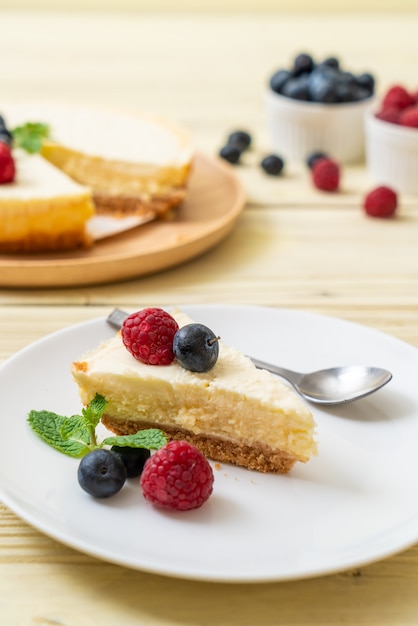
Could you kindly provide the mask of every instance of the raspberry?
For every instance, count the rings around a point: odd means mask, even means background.
[[[415,105],[407,108],[408,109],[403,110],[400,116],[400,124],[404,126],[418,128],[418,104]]]
[[[389,106],[380,110],[375,116],[380,120],[396,124],[399,124],[401,110],[397,107],[393,106]]]
[[[194,446],[185,441],[175,441],[170,442],[161,448],[146,461],[140,482],[144,497],[150,502],[160,507],[183,511],[198,508],[203,505],[212,493],[214,478],[212,469],[204,455]]]
[[[122,340],[125,346],[134,357],[146,364],[153,365],[168,365],[174,360],[173,345],[173,338],[179,327],[175,319],[167,312],[159,308],[147,308],[130,315],[124,322],[121,329]]]
[[[340,169],[338,163],[329,158],[319,158],[314,163],[312,167],[312,177],[313,183],[318,189],[326,191],[335,191],[339,188],[340,174]]]
[[[383,108],[387,108],[391,106],[394,106],[400,109],[403,109],[416,103],[415,102],[414,98],[403,86],[399,85],[395,85],[388,90],[383,100]]]
[[[0,142],[0,184],[3,184],[13,182],[15,175],[15,165],[11,150],[9,146],[5,142]]]
[[[364,200],[364,209],[367,215],[374,217],[386,218],[391,216],[394,214],[397,207],[397,194],[391,189],[385,186],[381,186],[376,188],[367,194]]]

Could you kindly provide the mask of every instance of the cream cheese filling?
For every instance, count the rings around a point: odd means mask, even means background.
[[[0,204],[14,200],[25,201],[32,201],[36,199],[45,200],[55,199],[60,197],[65,198],[77,197],[88,198],[91,193],[89,188],[75,182],[62,172],[39,155],[35,154],[31,155],[19,149],[13,149],[13,155],[16,166],[16,174],[14,182],[6,184],[0,185]]]

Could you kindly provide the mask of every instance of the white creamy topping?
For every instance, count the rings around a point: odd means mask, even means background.
[[[165,381],[176,386],[181,386],[187,384],[200,387],[203,391],[225,389],[256,398],[264,404],[278,407],[285,412],[292,409],[304,412],[308,412],[303,402],[289,386],[265,370],[256,369],[250,359],[237,350],[219,342],[219,357],[214,367],[206,373],[197,373],[189,371],[182,367],[175,361],[169,366],[155,366],[144,364],[134,358],[124,346],[120,334],[105,342],[86,359],[89,364],[89,375],[93,376],[98,375],[117,377],[122,375],[126,379],[140,379],[145,382],[156,380]],[[177,311],[172,313],[180,327],[192,321],[187,315]]]
[[[148,164],[162,166],[179,166],[190,161],[192,154],[192,148],[189,136],[184,131],[170,126],[168,122],[137,114],[128,114],[107,110],[84,108],[62,105],[55,105],[31,103],[27,105],[17,104],[1,109],[10,128],[29,122],[40,122],[49,125],[51,140],[70,149],[90,156],[117,161]]]
[[[16,168],[16,174],[14,182],[6,184],[0,185],[0,201],[13,200],[46,199],[61,196],[84,194],[89,190],[73,181],[54,166],[38,155],[30,155],[22,150],[13,150],[13,152]]]

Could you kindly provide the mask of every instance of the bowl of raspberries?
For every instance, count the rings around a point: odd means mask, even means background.
[[[411,90],[402,85],[396,84],[387,89],[381,101],[376,109],[367,113],[365,120],[366,142],[366,158],[368,173],[375,182],[390,185],[399,192],[414,194],[418,194],[418,89]]]
[[[299,53],[289,67],[276,70],[270,77],[266,97],[267,117],[269,134],[273,150],[282,154],[290,161],[305,161],[308,155],[317,151],[322,151],[329,154],[342,163],[347,163],[361,161],[364,157],[364,116],[366,111],[373,106],[375,91],[375,77],[368,71],[357,73],[346,70],[337,57],[328,57],[322,60],[316,60],[309,53]]]

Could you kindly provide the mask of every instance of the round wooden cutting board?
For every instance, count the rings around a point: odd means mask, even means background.
[[[241,185],[230,166],[218,159],[196,154],[189,185],[188,197],[170,220],[153,221],[108,238],[97,241],[92,249],[61,253],[23,255],[23,254],[0,255],[0,287],[62,287],[108,283],[146,275],[172,267],[196,257],[214,246],[227,236],[234,226],[245,204],[245,195]]]

